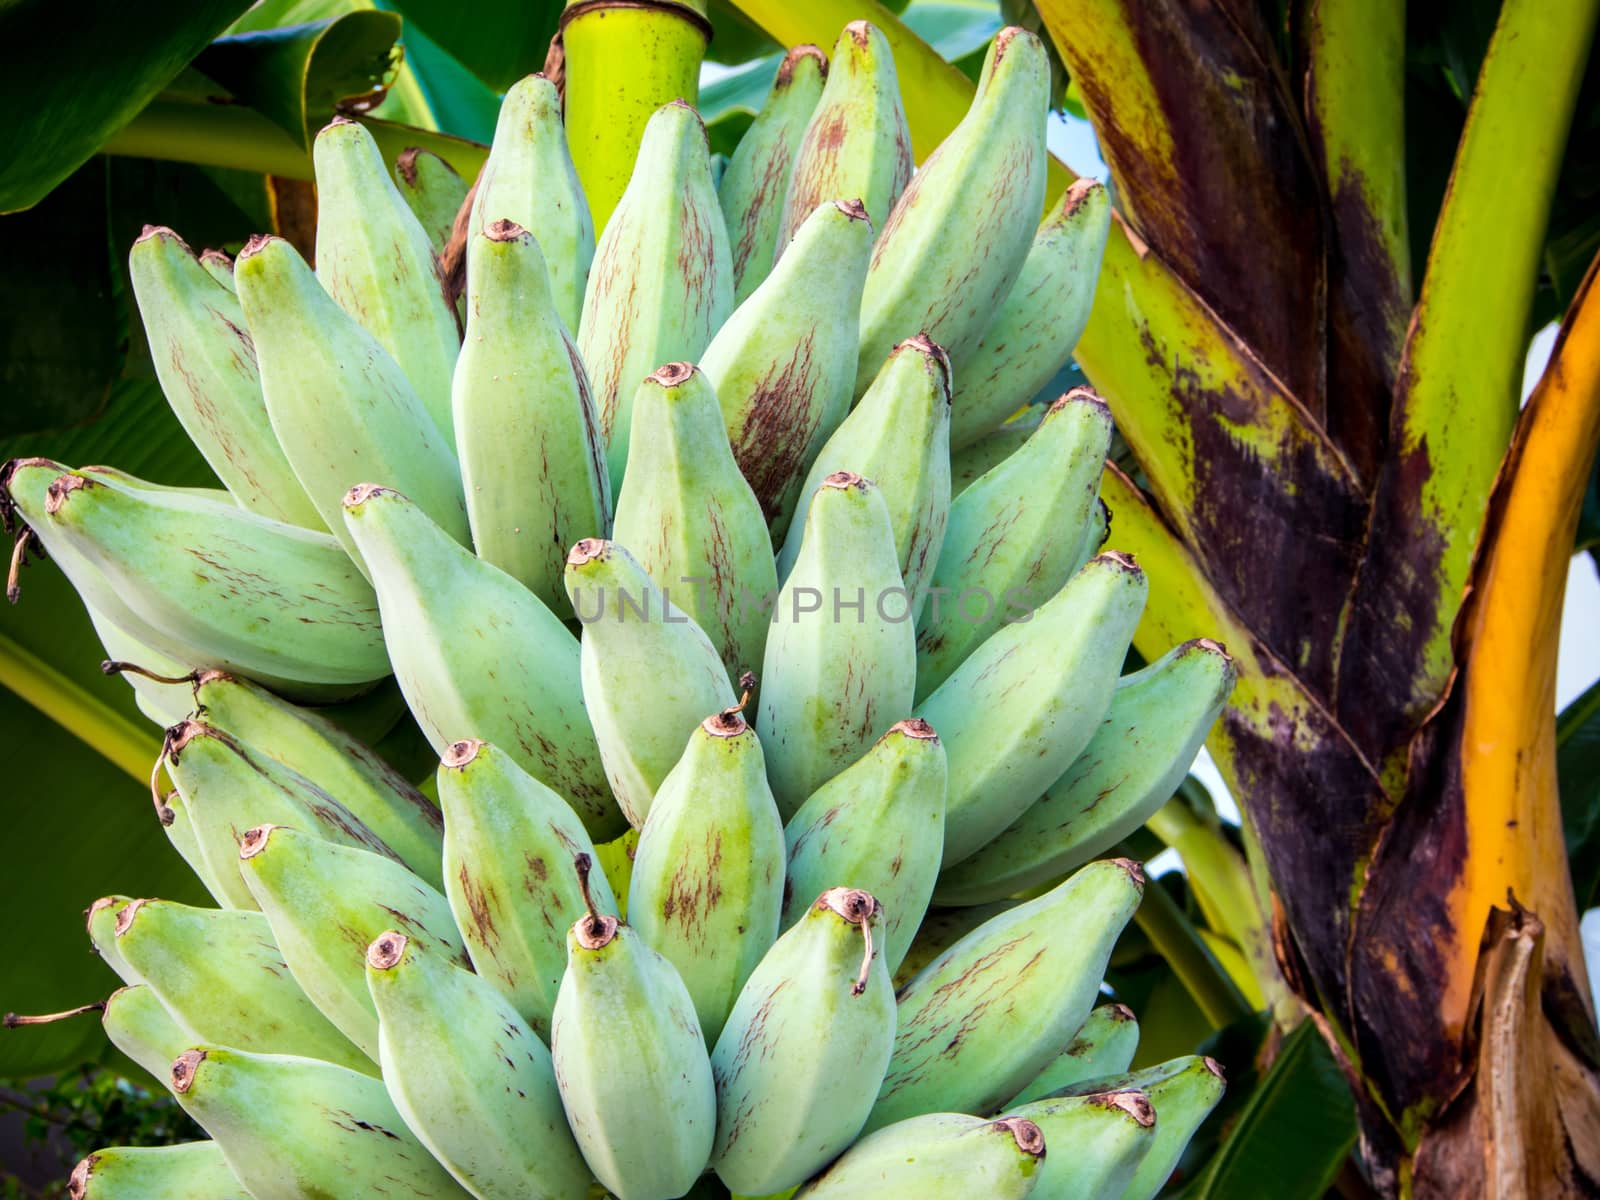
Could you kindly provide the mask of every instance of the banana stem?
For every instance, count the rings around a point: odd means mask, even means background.
[[[1221,1028],[1251,1014],[1251,1007],[1239,989],[1164,888],[1153,879],[1145,890],[1142,902],[1135,914],[1135,921],[1172,968],[1203,1014],[1214,1026]]]
[[[6,1013],[0,1023],[6,1028],[14,1028],[26,1026],[48,1024],[93,1012],[100,1013],[105,1009],[105,1001],[97,1001],[80,1007],[51,1014],[37,1015],[22,1015],[15,1013]]]

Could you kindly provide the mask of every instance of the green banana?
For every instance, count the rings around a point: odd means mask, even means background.
[[[719,200],[731,239],[735,305],[743,302],[765,278],[772,266],[795,158],[811,117],[821,97],[828,70],[827,58],[817,46],[805,44],[792,47],[783,58],[765,102],[740,140],[718,185]]]
[[[562,100],[556,85],[537,73],[520,80],[506,92],[500,107],[490,153],[480,173],[466,231],[469,241],[497,220],[508,219],[527,230],[536,240],[549,274],[548,283],[554,307],[568,331],[579,329],[587,281],[596,249],[596,234],[590,210],[571,158],[562,121]]]
[[[665,362],[698,360],[732,310],[732,261],[727,230],[715,193],[705,127],[694,109],[680,99],[656,111],[647,124],[629,184],[600,237],[587,284],[577,344],[590,374],[606,442],[612,494],[619,492],[629,444],[632,404],[640,380]]]
[[[941,876],[935,895],[941,905],[980,903],[1020,892],[1078,867],[1116,844],[1144,823],[1176,791],[1232,691],[1237,672],[1223,647],[1204,638],[1177,647],[1141,670],[1118,680],[1109,708],[1098,729],[1064,774],[995,839]]]
[[[856,199],[862,203],[874,230],[881,230],[913,174],[911,142],[892,51],[885,36],[867,21],[851,21],[841,32],[829,62],[826,81],[801,138],[783,202],[783,217],[775,245],[775,261],[781,261],[800,226],[818,206],[831,201]]]
[[[848,469],[873,480],[879,486],[889,509],[902,575],[915,613],[938,560],[950,509],[950,459],[948,441],[950,410],[950,362],[942,349],[921,334],[897,344],[871,387],[814,458],[800,494],[812,496],[828,473]],[[780,577],[786,577],[798,552],[801,526],[791,525],[777,563]]]
[[[1039,1075],[1009,1102],[1008,1109],[1027,1104],[1087,1079],[1118,1074],[1127,1071],[1137,1047],[1140,1027],[1132,1010],[1119,1003],[1099,1005],[1093,1010],[1062,1053],[1041,1071]]]
[[[115,923],[117,948],[137,976],[154,990],[170,1013],[192,1038],[247,1050],[298,1054],[369,1072],[372,1064],[319,1012],[294,981],[274,941],[268,920],[257,912],[198,908],[163,900],[135,900],[123,907]]]
[[[963,447],[951,449],[952,498],[958,497],[980,478],[1020,449],[1037,428],[1045,412],[1045,407],[1034,405],[1017,414],[1000,426]]]
[[[441,268],[430,237],[396,187],[371,134],[357,122],[336,116],[313,140],[313,161],[318,197],[315,255],[317,278],[332,299],[371,334],[398,365],[447,446],[453,445],[450,396],[451,376],[462,339],[455,312],[445,295]],[[338,516],[324,513],[333,528]]]
[[[689,736],[683,753],[657,789],[634,856],[627,916],[643,942],[675,966],[690,993],[706,1043],[714,1046],[744,984],[777,937],[784,892],[784,842],[782,824],[765,777],[761,744],[735,707],[702,720]]]
[[[1166,1184],[1195,1131],[1220,1101],[1225,1089],[1225,1076],[1219,1064],[1207,1056],[1186,1056],[1126,1074],[1083,1081],[1061,1091],[1058,1096],[1078,1096],[1113,1090],[1137,1090],[1143,1092],[1154,1107],[1157,1119],[1154,1142],[1136,1169],[1128,1187],[1121,1194],[1123,1200],[1152,1200]]]
[[[1146,601],[1148,580],[1130,557],[1109,551],[1091,560],[1049,601],[987,639],[916,711],[940,731],[950,761],[943,864],[945,869],[970,857],[1011,825],[1075,761],[1100,726],[1112,700],[1123,660]]]
[[[865,1136],[819,1176],[795,1193],[794,1200],[882,1200],[887,1197],[914,1197],[918,1200],[1024,1200],[1033,1194],[1047,1156],[1045,1138],[1038,1126],[1023,1118],[993,1120],[953,1113],[932,1113],[903,1121]]]
[[[407,373],[378,340],[336,303],[291,245],[280,238],[256,237],[246,244],[235,265],[239,297],[256,348],[266,404],[274,430],[296,474],[331,531],[359,564],[361,557],[340,508],[346,490],[365,479],[401,490],[463,546],[470,541],[460,474],[449,429],[449,378],[445,378],[442,412],[424,404]]]
[[[332,796],[412,870],[436,888],[441,882],[442,819],[438,807],[368,746],[316,712],[285,702],[250,680],[219,671],[202,671],[194,678],[193,693],[197,717],[214,728],[226,732],[258,755],[265,754]]]
[[[809,213],[782,260],[712,338],[698,364],[717,392],[734,457],[756,496],[776,536],[781,538],[796,507],[807,465],[849,410],[857,334],[857,314],[874,232],[859,201],[830,199]]]
[[[995,428],[1038,394],[1067,363],[1089,317],[1111,220],[1111,204],[1105,187],[1096,180],[1081,177],[1069,187],[1059,207],[1041,223],[1017,280],[984,335],[964,361],[952,405],[950,439],[952,446],[964,447]]]
[[[70,1200],[250,1200],[226,1163],[220,1147],[213,1140],[151,1147],[113,1147],[95,1151],[78,1162],[68,1179],[67,1189]]]
[[[900,969],[894,973],[894,987],[896,992],[915,979],[922,969],[981,925],[1023,902],[1014,898],[994,904],[982,904],[967,908],[929,908],[911,941],[911,948],[900,962]]]
[[[440,756],[455,741],[472,735],[500,746],[524,769],[571,803],[593,836],[602,839],[620,832],[625,823],[606,783],[589,718],[584,712],[577,640],[537,597],[508,575],[459,546],[406,497],[388,489],[364,485],[349,492],[346,519],[371,564],[396,677],[418,723]]]
[[[112,993],[103,1006],[102,1024],[107,1037],[116,1048],[157,1079],[164,1078],[172,1059],[193,1041],[192,1035],[180,1025],[167,1009],[153,988],[143,983],[123,987]]]
[[[85,924],[94,950],[126,985],[143,982],[127,962],[117,945],[115,931],[118,915],[132,900],[129,896],[113,895],[96,899],[85,912]]]
[[[98,582],[79,569],[72,582],[85,579],[93,605],[135,635],[190,665],[222,667],[272,681],[348,686],[380,679],[389,671],[371,588],[330,537],[189,495],[129,488],[78,474],[63,474],[51,482],[39,509],[22,500],[23,480],[37,475],[39,467],[26,463],[11,474],[11,496],[48,549],[65,543],[71,559],[90,564]],[[119,620],[123,611],[133,615],[134,626]]]
[[[156,373],[171,408],[196,448],[240,503],[263,516],[316,530],[327,529],[276,440],[264,403],[254,347],[236,297],[213,276],[178,235],[168,228],[147,226],[129,253],[129,273]]]
[[[448,162],[430,151],[416,147],[409,147],[402,151],[395,161],[394,179],[397,189],[428,237],[435,255],[442,255],[451,235],[455,220],[468,195],[469,185]]]
[[[584,629],[581,647],[582,696],[612,791],[631,825],[642,828],[657,789],[683,753],[684,746],[705,713],[730,706],[734,700],[719,654],[703,631],[671,601],[624,546],[597,538],[579,540],[568,555],[565,579],[567,594]],[[642,678],[654,681],[647,689],[637,685]]]
[[[782,815],[787,821],[816,789],[850,764],[897,720],[909,714],[915,685],[915,657],[909,595],[904,589],[888,509],[877,486],[858,475],[840,471],[828,476],[812,498],[796,563],[778,594],[764,660],[757,725],[767,756],[769,778]]]
[[[710,1161],[718,1106],[709,1059],[690,995],[676,970],[629,926],[597,911],[588,890],[592,860],[580,853],[575,863],[587,902],[587,914],[576,922],[568,934],[568,967],[560,986],[552,1024],[552,1060],[569,1124],[591,1172],[619,1200],[668,1200],[686,1193]]]
[[[574,853],[595,853],[583,823],[561,797],[518,767],[509,754],[487,743],[467,739],[453,744],[444,753],[437,775],[438,793],[445,816],[444,889],[475,970],[507,996],[517,1011],[541,1038],[549,1041],[551,1016],[567,957],[566,930],[584,911],[581,891],[565,866]],[[598,903],[608,909],[616,907],[604,872],[591,879]]]
[[[990,46],[969,112],[913,176],[880,229],[863,295],[856,395],[863,393],[894,344],[911,332],[920,330],[944,347],[955,365],[958,386],[971,354],[1002,307],[1021,273],[1045,198],[1050,65],[1038,36],[1014,26],[1002,29]]]
[[[708,635],[732,678],[760,666],[769,626],[764,600],[778,591],[771,540],[760,504],[733,457],[716,395],[704,374],[690,363],[669,363],[645,378],[634,401],[633,426],[638,435],[630,444],[624,487],[618,498],[613,538],[631,550],[655,584]]]
[[[847,886],[872,892],[885,907],[882,955],[891,975],[899,968],[916,935],[932,893],[942,849],[947,777],[946,755],[934,728],[918,718],[896,722],[868,753],[812,793],[784,828],[788,854],[783,925],[786,929],[804,916],[810,898],[829,886]]]
[[[233,275],[234,263],[232,256],[221,250],[208,248],[202,251],[199,257],[199,263],[216,282],[232,294],[235,290],[235,284]]]
[[[505,998],[483,979],[428,952],[400,932],[389,929],[373,941],[366,954],[367,983],[379,1017],[381,1062],[387,1090],[408,1127],[458,1182],[480,1200],[586,1200],[591,1177],[567,1127],[549,1051]]]
[[[254,1200],[302,1200],[352,1196],[404,1197],[408,1200],[456,1200],[467,1196],[407,1129],[381,1081],[337,1065],[290,1055],[257,1054],[212,1046],[196,1046],[176,1057],[165,1076],[178,1103],[221,1147],[229,1168]]]
[[[469,964],[446,899],[398,863],[370,852],[329,843],[287,827],[264,825],[247,831],[240,841],[241,868],[293,979],[328,1020],[374,1062],[378,1061],[378,1019],[364,976],[364,949],[380,933],[394,927],[465,966]]]
[[[468,242],[467,335],[453,378],[453,412],[467,508],[475,552],[524,584],[561,618],[571,616],[561,580],[566,548],[581,537],[605,535],[610,523],[611,495],[603,442],[584,367],[557,311],[539,242],[519,224],[496,218]]]
[[[233,907],[234,901],[240,898],[238,892],[230,890],[230,877],[213,871],[202,852],[198,834],[186,803],[175,787],[163,794],[153,790],[152,797],[157,818],[171,845],[220,907]],[[246,908],[254,907],[252,902]]]
[[[952,504],[941,551],[917,630],[919,700],[947,680],[974,649],[1020,611],[1043,603],[1071,578],[1077,567],[1083,529],[1093,512],[1113,425],[1109,409],[1087,389],[1075,389],[1051,405],[1035,433],[1017,451],[960,494]],[[967,597],[978,597],[977,613]]]
[[[763,958],[741,992],[711,1056],[718,1097],[718,1133],[711,1166],[732,1192],[764,1196],[797,1186],[844,1151],[860,1131],[889,1061],[894,1042],[895,1006],[887,967],[873,931],[883,910],[871,893],[839,886],[823,892]]]
[[[1039,1100],[1007,1111],[1007,1117],[1028,1119],[1038,1126],[1049,1144],[1072,1151],[1044,1160],[1032,1200],[1117,1200],[1124,1196],[1141,1162],[1151,1153],[1158,1137],[1156,1110],[1141,1091],[1131,1089],[1101,1092],[1077,1097]]]
[[[1142,896],[1144,876],[1136,863],[1118,859],[1092,863],[1043,896],[992,918],[942,954],[899,991],[895,1053],[867,1125],[871,1130],[942,1108],[991,1113],[1038,1075],[1087,1018],[1097,996],[1110,953]]]
[[[168,730],[159,760],[186,803],[186,812],[210,876],[221,881],[228,897],[227,907],[249,909],[256,907],[238,866],[239,838],[246,829],[266,823],[288,824],[317,837],[392,857],[392,851],[338,801],[304,777],[239,742],[229,734],[198,720],[187,720]]]

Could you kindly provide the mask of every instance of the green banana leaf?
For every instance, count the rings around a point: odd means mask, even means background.
[[[217,34],[249,5],[247,0],[195,0],[157,14],[143,6],[99,0],[74,5],[68,12],[52,0],[12,0],[0,6],[0,45],[7,49],[0,71],[0,213],[31,207],[94,154],[109,136],[140,110]]]
[[[1579,911],[1600,904],[1600,682],[1596,682],[1562,711],[1557,722],[1557,766],[1565,839]]]
[[[1232,1122],[1230,1133],[1201,1175],[1177,1194],[1185,1200],[1274,1200],[1281,1197],[1314,1197],[1323,1195],[1338,1174],[1357,1137],[1356,1117],[1349,1090],[1325,1042],[1308,1019],[1286,1037],[1273,1063]]]
[[[524,75],[541,70],[563,7],[561,0],[480,0],[474,3],[462,3],[458,0],[394,0],[393,7],[492,91],[503,92]]]
[[[397,67],[399,55],[396,45],[403,23],[395,14],[370,10],[345,13],[337,17],[275,29],[245,32],[217,39],[196,58],[194,67],[224,87],[231,95],[266,115],[307,148],[328,116],[342,101],[376,92],[384,87]]]

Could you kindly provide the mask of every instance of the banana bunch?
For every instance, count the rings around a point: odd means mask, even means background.
[[[1184,1059],[1128,1074],[1139,1032],[1131,1012],[1098,1001],[1108,959],[1145,886],[1135,862],[1098,860],[1172,795],[1231,691],[1234,666],[1220,645],[1197,639],[1124,676],[1149,580],[1107,537],[1098,484],[1113,429],[1106,405],[1083,388],[1009,424],[1066,362],[1087,317],[1110,214],[1104,188],[1081,181],[1043,219],[1049,63],[1036,36],[1012,27],[994,40],[969,114],[916,174],[888,41],[858,21],[833,50],[796,48],[716,188],[701,118],[681,102],[654,114],[625,194],[603,230],[592,229],[551,83],[537,76],[510,90],[476,191],[414,152],[390,169],[361,124],[337,120],[315,142],[321,217],[313,266],[281,238],[253,238],[232,266],[149,228],[130,253],[136,295],[167,398],[226,490],[170,489],[106,468],[17,459],[0,474],[17,570],[38,550],[66,571],[143,711],[167,730],[151,783],[156,816],[217,907],[107,896],[88,910],[91,942],[127,985],[97,1008],[114,1043],[158,1076],[213,1140],[186,1147],[98,1151],[73,1172],[73,1197],[445,1197],[651,1200],[696,1197],[1152,1197],[1223,1087],[1215,1063]],[[395,689],[440,760],[428,795],[363,744],[399,717]],[[440,285],[439,249],[452,227],[465,239],[464,317]]]

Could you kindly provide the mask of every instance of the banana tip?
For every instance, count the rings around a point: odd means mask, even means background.
[[[468,738],[456,741],[450,744],[441,758],[441,765],[446,768],[459,770],[474,761],[484,744],[481,740]]]
[[[568,555],[567,562],[568,566],[582,566],[592,561],[602,560],[607,557],[610,543],[601,538],[583,538],[574,544]]]
[[[170,1077],[173,1090],[181,1094],[186,1093],[190,1090],[199,1066],[207,1057],[207,1051],[199,1049],[191,1049],[180,1054],[170,1067]]]
[[[114,920],[113,929],[114,937],[120,938],[127,933],[138,913],[147,902],[143,899],[136,899],[131,901],[118,911]]]
[[[98,1154],[90,1154],[79,1161],[72,1170],[67,1187],[70,1200],[82,1200],[86,1194],[90,1177],[98,1158]]]
[[[348,511],[355,511],[375,496],[394,494],[393,490],[374,483],[361,483],[350,488],[345,495],[342,502],[344,508]]]
[[[1008,1131],[1021,1152],[1036,1159],[1043,1159],[1046,1154],[1044,1134],[1036,1124],[1024,1118],[1008,1118],[994,1123],[999,1127]]]
[[[376,970],[390,970],[399,964],[405,953],[409,941],[406,936],[395,930],[389,930],[382,933],[369,945],[366,956],[367,964]]]
[[[278,826],[267,824],[248,829],[239,839],[239,851],[241,860],[249,860],[261,853],[268,845],[272,833]]]

